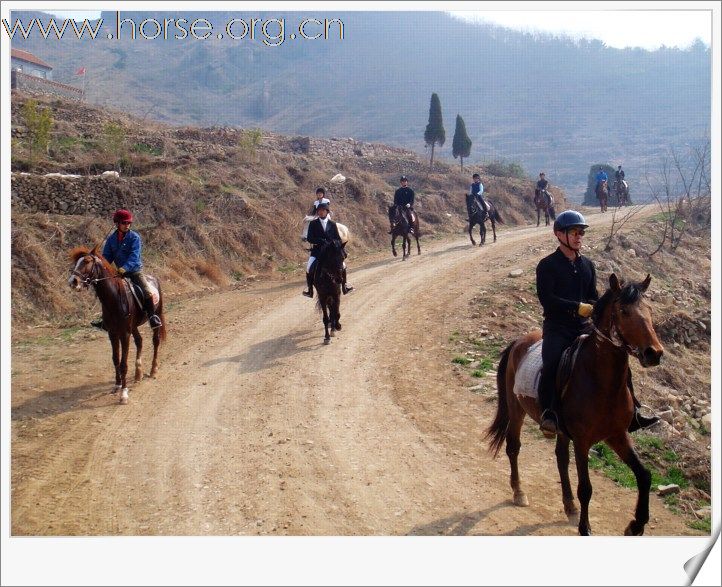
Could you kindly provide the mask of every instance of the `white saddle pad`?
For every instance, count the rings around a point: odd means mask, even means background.
[[[535,398],[538,398],[538,385],[541,374],[542,364],[542,353],[541,355],[542,339],[531,346],[524,357],[516,373],[514,385],[514,394]]]

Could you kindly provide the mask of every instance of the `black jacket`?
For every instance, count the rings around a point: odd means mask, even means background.
[[[396,190],[394,197],[394,205],[404,206],[409,203],[413,208],[415,196],[414,190],[409,187],[401,187]]]
[[[340,242],[340,237],[336,223],[329,219],[327,224],[325,232],[319,218],[310,222],[307,235],[307,241],[313,245],[311,252],[311,256],[318,258],[320,252],[325,245],[335,239]]]
[[[537,181],[536,186],[537,190],[543,190],[547,189],[549,182],[545,179],[541,179]]]
[[[558,247],[555,252],[541,260],[538,264],[536,270],[536,284],[538,297],[543,307],[545,321],[567,326],[581,327],[585,320],[578,315],[579,302],[592,303],[597,301],[599,297],[596,285],[596,272],[593,264],[587,257],[579,256],[573,263],[567,258]]]

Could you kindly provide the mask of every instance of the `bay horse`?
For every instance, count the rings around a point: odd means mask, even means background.
[[[536,208],[537,216],[537,228],[540,224],[540,214],[543,210],[545,219],[545,226],[550,225],[550,217],[553,222],[556,218],[553,196],[546,190],[542,190],[534,195],[534,204]]]
[[[627,182],[624,180],[615,180],[614,185],[614,189],[615,195],[617,199],[617,206],[627,206],[629,203],[629,188]]]
[[[468,231],[473,246],[477,244],[473,238],[472,229],[477,223],[480,227],[480,246],[485,245],[486,233],[485,221],[490,220],[491,222],[494,242],[496,242],[496,231],[495,229],[496,223],[504,224],[504,223],[495,205],[489,199],[485,199],[490,211],[483,210],[472,194],[466,194],[466,201],[468,216],[468,222],[469,226]]]
[[[111,393],[120,392],[119,403],[128,404],[128,389],[126,379],[128,364],[129,341],[132,334],[136,348],[135,375],[135,383],[140,382],[143,378],[141,357],[142,337],[138,327],[149,319],[127,288],[133,286],[120,276],[100,253],[97,245],[91,249],[84,247],[76,247],[69,253],[73,264],[68,281],[69,286],[76,290],[92,285],[102,307],[103,324],[108,333],[112,349],[112,358],[115,369],[115,387]],[[165,321],[163,314],[163,299],[159,282],[154,276],[146,275],[148,282],[158,290],[159,300],[156,312],[163,325],[153,331],[153,356],[150,376],[154,378],[158,369],[158,349],[162,341],[166,339]]]
[[[609,195],[609,189],[607,180],[602,180],[596,187],[596,196],[600,203],[601,208],[601,212],[606,212]]]
[[[638,496],[634,518],[625,529],[625,535],[642,535],[649,518],[649,495],[651,475],[638,458],[627,430],[633,415],[633,400],[627,384],[629,371],[629,355],[636,357],[644,368],[659,365],[664,350],[652,325],[650,308],[641,296],[652,280],[649,274],[643,282],[624,285],[613,273],[609,279],[609,288],[594,306],[590,334],[580,336],[569,351],[577,353],[566,378],[558,376],[558,385],[562,391],[559,413],[562,433],[558,434],[555,453],[561,482],[564,511],[572,523],[578,523],[579,535],[591,535],[588,510],[592,492],[588,466],[589,450],[596,442],[605,441],[634,473],[637,482]],[[498,402],[496,416],[486,433],[490,448],[496,458],[505,440],[511,471],[510,481],[515,506],[528,506],[528,501],[520,482],[517,460],[520,449],[520,431],[526,414],[539,424],[541,412],[536,398],[514,394],[515,379],[530,347],[542,338],[538,329],[514,341],[502,353],[497,372]],[[581,506],[581,514],[576,508],[571,489],[568,470],[570,441],[573,441],[578,479],[577,495]]]
[[[405,260],[410,256],[411,244],[411,238],[409,235],[412,233],[416,240],[418,254],[420,255],[419,232],[419,225],[418,216],[414,211],[413,216],[413,220],[410,224],[405,214],[402,211],[400,206],[392,205],[388,208],[389,219],[391,226],[391,240],[392,252],[395,258],[397,255],[395,244],[396,238],[402,236],[402,259]]]
[[[325,335],[323,344],[330,344],[330,338],[335,335],[335,331],[341,331],[340,316],[340,309],[341,287],[343,280],[344,251],[342,242],[335,239],[321,249],[314,265],[314,273],[313,282],[317,295],[317,306],[322,310]]]

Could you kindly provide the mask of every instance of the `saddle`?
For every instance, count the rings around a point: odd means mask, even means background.
[[[515,379],[514,394],[537,399],[543,363],[541,354],[542,340],[539,340],[529,348],[519,367]],[[557,370],[556,379],[556,385],[560,398],[563,399],[580,347],[589,335],[584,333],[575,339],[571,346],[564,351]]]
[[[128,306],[129,310],[135,300],[141,310],[144,310],[145,294],[141,287],[135,283],[129,278],[123,278]],[[157,308],[160,298],[157,287],[146,277],[151,293],[154,308]]]

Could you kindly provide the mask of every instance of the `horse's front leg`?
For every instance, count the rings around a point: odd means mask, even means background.
[[[128,372],[128,360],[130,337],[130,332],[124,332],[121,338],[121,360],[120,364],[121,378],[121,382],[122,388],[119,403],[124,404],[128,404],[127,370]]]
[[[324,344],[330,344],[330,337],[329,324],[330,320],[329,315],[329,311],[326,299],[319,296],[321,302],[321,306],[323,314],[324,332],[325,330]]]
[[[469,221],[469,226],[468,233],[473,246],[477,245],[476,244],[475,239],[474,241],[472,232],[473,228],[473,225],[471,221]]]
[[[496,237],[495,225],[495,221],[492,217],[491,222],[493,234],[493,242],[496,242],[497,238]]]
[[[537,207],[537,227],[540,225],[540,218],[541,212],[540,208]]]
[[[331,308],[332,328],[335,330],[341,330],[340,319],[340,295],[336,295],[332,301]]]
[[[555,454],[562,487],[563,502],[564,510],[571,524],[576,525],[579,523],[579,512],[575,504],[571,488],[568,468],[569,466],[569,438],[563,435],[557,435]]]
[[[420,247],[419,239],[418,230],[415,230],[414,233],[415,238],[417,246],[417,254],[419,255],[421,254]]]
[[[638,536],[643,534],[645,526],[649,520],[649,493],[651,485],[651,474],[642,464],[633,448],[630,436],[626,432],[618,437],[607,439],[607,443],[616,453],[622,461],[630,467],[634,474],[636,479],[638,490],[638,498],[635,513],[635,518],[629,524],[625,530],[625,535],[631,535]]]
[[[133,330],[132,334],[136,348],[135,375],[135,381],[136,383],[141,381],[143,377],[142,368],[142,359],[141,354],[142,352],[143,340],[138,328],[136,326]]]
[[[391,240],[392,252],[394,257],[397,257],[397,253],[395,245],[396,236],[398,235],[392,234]]]
[[[579,444],[575,441],[574,446],[576,466],[577,467],[578,481],[577,495],[581,508],[578,527],[579,534],[585,536],[591,535],[591,528],[589,522],[589,512],[588,510],[593,490],[589,476],[588,463],[588,454],[590,447],[587,442]]]
[[[112,356],[115,372],[115,386],[111,393],[115,394],[120,391],[122,387],[121,382],[120,357],[120,340],[118,336],[113,333],[109,332],[109,337],[112,350]]]
[[[403,254],[402,257],[405,261],[410,254],[410,238],[407,233],[403,237],[402,248],[402,252]]]

